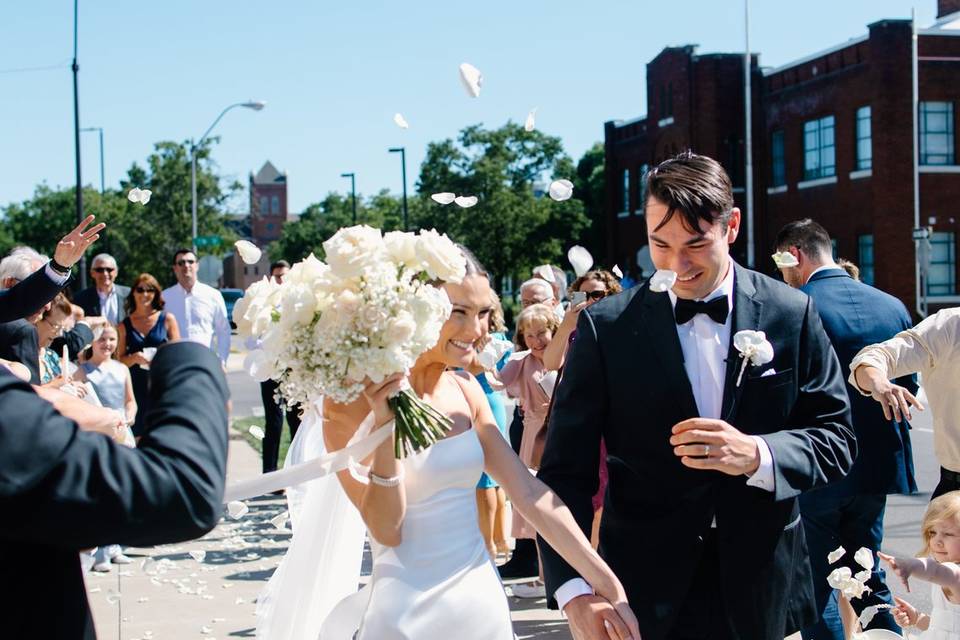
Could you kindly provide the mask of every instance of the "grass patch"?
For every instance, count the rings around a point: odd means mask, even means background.
[[[232,428],[257,451],[262,455],[262,441],[249,433],[250,426],[258,426],[263,430],[265,421],[263,417],[248,417],[234,420],[232,424]],[[289,428],[285,425],[281,432],[280,447],[278,461],[278,466],[281,468],[291,441]]]

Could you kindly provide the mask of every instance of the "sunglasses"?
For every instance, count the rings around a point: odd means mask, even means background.
[[[183,266],[196,264],[196,260],[187,259],[183,259],[176,262],[177,266]]]
[[[47,318],[43,318],[43,322],[44,322],[56,333],[54,334],[59,334],[63,332],[64,328],[62,324],[56,324],[52,322]]]
[[[116,269],[115,268],[107,267],[97,267],[92,269],[93,272],[98,273],[112,273],[116,271]]]
[[[157,290],[153,288],[137,287],[133,290],[137,293],[156,293]]]
[[[595,290],[596,291],[584,292],[587,298],[595,301],[599,301],[607,296],[607,292],[603,291]]]

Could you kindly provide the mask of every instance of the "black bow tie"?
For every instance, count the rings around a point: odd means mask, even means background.
[[[675,308],[675,317],[678,325],[686,323],[692,319],[698,314],[705,314],[718,324],[725,324],[729,311],[728,296],[721,296],[706,302],[702,302],[679,298],[677,300]]]

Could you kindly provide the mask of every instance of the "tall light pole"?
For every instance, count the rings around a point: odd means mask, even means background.
[[[752,59],[750,50],[749,29],[749,0],[744,0],[745,35],[744,72],[745,124],[745,190],[747,214],[746,218],[747,228],[747,266],[755,269],[755,248],[753,174],[752,140]]]
[[[79,112],[78,87],[78,0],[74,0],[74,46],[72,67],[73,81],[74,114],[75,160],[76,186],[75,193],[76,221],[78,226],[84,220],[81,175],[81,158]],[[83,288],[86,284],[86,277],[87,273],[85,256],[81,256],[79,263],[79,287]]]
[[[352,222],[355,226],[357,222],[357,205],[356,200],[355,179],[355,175],[352,171],[351,173],[342,173],[341,176],[345,178],[348,177],[351,179],[351,187],[352,201],[353,215]]]
[[[103,129],[102,127],[89,127],[81,129],[81,132],[91,132],[95,131],[99,133],[100,168],[101,186],[101,194],[105,193],[104,161]]]
[[[405,147],[389,148],[390,153],[401,153],[402,170],[403,192],[403,231],[407,231],[408,227],[407,187],[406,176]]]
[[[197,224],[197,186],[196,182],[197,164],[197,151],[202,145],[213,129],[227,112],[235,108],[240,107],[251,109],[259,111],[265,107],[266,103],[262,101],[247,101],[249,102],[235,103],[230,105],[221,112],[202,136],[195,144],[191,142],[191,185],[192,207],[192,249],[196,255],[196,242],[198,233]]]

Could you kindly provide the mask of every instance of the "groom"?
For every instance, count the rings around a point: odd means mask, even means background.
[[[593,515],[591,496],[597,489],[600,438],[606,442],[609,479],[600,534],[600,552],[623,582],[645,640],[779,640],[816,620],[810,565],[797,499],[801,493],[845,476],[857,452],[843,373],[810,299],[786,285],[735,264],[728,253],[740,230],[740,211],[734,207],[730,180],[720,165],[708,157],[686,153],[658,165],[647,177],[646,225],[653,264],[678,275],[672,290],[657,294],[647,283],[593,305],[582,313],[553,410],[539,477],[562,498],[586,533]],[[541,541],[547,589],[567,615],[576,639],[605,637],[598,612],[608,606],[556,553]],[[733,344],[733,335],[742,330],[762,330],[773,349],[772,362],[747,364]]]

